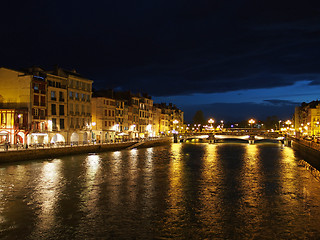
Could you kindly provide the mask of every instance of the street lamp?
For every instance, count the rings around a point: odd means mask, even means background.
[[[279,120],[279,134],[280,132],[280,123],[283,121]]]
[[[318,136],[319,134],[319,121],[316,121],[318,122],[314,122],[316,123],[317,131],[315,135]]]
[[[213,125],[214,121],[211,117],[208,121],[209,125],[210,123],[211,129],[213,128],[212,123]]]
[[[288,132],[289,134],[289,126],[290,126],[292,122],[289,120],[288,120],[284,123],[286,123]]]
[[[253,119],[251,119],[248,121],[250,125],[251,130],[252,128],[252,124],[256,123],[255,122],[255,120]]]
[[[175,133],[175,125],[179,123],[179,121],[178,120],[174,120],[173,122],[174,126],[173,125],[173,130]]]

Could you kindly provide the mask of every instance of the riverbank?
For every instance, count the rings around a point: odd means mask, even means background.
[[[310,141],[305,140],[303,139],[299,139],[293,138],[292,144],[292,148],[297,151],[296,152],[299,157],[304,159],[307,162],[313,167],[319,170],[320,170],[320,160],[319,162],[320,156],[320,144]]]
[[[137,144],[136,148],[143,148],[156,146],[161,145],[168,144],[172,142],[172,138],[162,138],[154,140],[147,140],[139,143],[138,145],[137,142],[111,143],[113,144],[99,144],[79,146],[68,146],[48,148],[27,149],[23,149],[15,151],[6,151],[0,152],[0,163],[6,163],[36,159],[49,158],[53,158],[61,156],[69,155],[73,155],[87,153],[94,153],[110,151],[114,151],[123,150],[131,147]]]

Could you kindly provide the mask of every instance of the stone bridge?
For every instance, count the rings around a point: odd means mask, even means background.
[[[258,135],[254,133],[244,132],[246,133],[238,133],[234,134],[226,133],[220,133],[216,134],[210,133],[204,133],[190,134],[178,135],[174,136],[174,142],[186,142],[190,141],[207,142],[211,143],[228,142],[243,142],[253,144],[253,143],[262,142],[279,143],[279,141],[285,142],[285,137],[278,134],[260,134]]]

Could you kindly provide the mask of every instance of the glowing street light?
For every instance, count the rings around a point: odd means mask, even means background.
[[[253,119],[251,119],[247,122],[249,122],[251,128],[252,128],[252,124],[256,123],[255,122],[255,120]]]
[[[279,133],[280,131],[280,123],[283,121],[279,120]]]
[[[211,126],[211,130],[213,128],[212,124],[214,123],[214,119],[210,118],[208,121],[208,122]]]
[[[175,119],[173,122],[174,126],[173,127],[173,132],[177,132],[175,131],[175,127],[179,122],[179,121]]]

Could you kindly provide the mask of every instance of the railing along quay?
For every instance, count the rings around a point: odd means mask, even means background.
[[[45,149],[59,148],[70,147],[86,146],[90,146],[109,145],[114,144],[131,143],[129,142],[135,143],[144,142],[163,139],[160,137],[148,137],[150,138],[132,139],[125,140],[105,141],[75,141],[70,143],[64,142],[49,143],[37,144],[1,144],[0,147],[0,151],[24,151],[30,149],[28,150]]]

